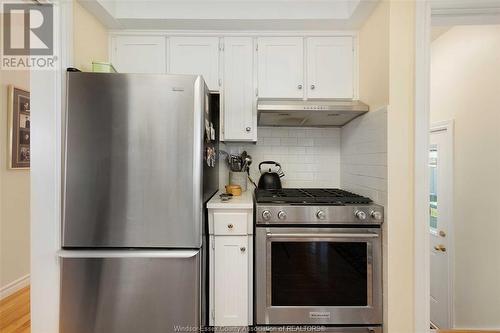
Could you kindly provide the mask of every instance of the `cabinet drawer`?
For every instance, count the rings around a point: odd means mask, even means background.
[[[247,235],[247,213],[236,213],[232,212],[230,213],[218,212],[214,212],[214,235]]]

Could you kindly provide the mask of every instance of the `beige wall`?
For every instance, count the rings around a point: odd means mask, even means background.
[[[498,208],[500,204],[500,131],[498,127],[500,123],[500,26],[457,26],[448,31],[433,42],[432,47],[431,76],[431,122],[453,119],[455,124],[454,157],[454,213],[453,224],[455,236],[454,287],[455,323],[457,328],[500,329],[500,212]]]
[[[414,182],[413,178],[414,112],[414,93],[415,65],[414,61],[415,47],[415,0],[387,0],[381,2],[361,29],[359,35],[359,57],[360,99],[369,104],[372,110],[388,104],[387,121],[387,136],[388,196],[386,210],[386,222],[384,226],[385,273],[384,280],[384,297],[385,303],[384,316],[385,332],[404,333],[413,332],[414,328],[414,223],[413,212]]]
[[[377,7],[369,18],[360,29],[359,34],[359,90],[360,100],[368,104],[372,110],[376,110],[388,104],[389,100],[389,2],[383,0]]]
[[[360,100],[369,105],[371,111],[376,111],[389,104],[389,17],[390,1],[381,1],[370,16],[364,23],[358,32],[359,40],[359,96]],[[383,234],[383,287],[385,292],[388,290],[387,243],[387,224],[382,226]],[[379,180],[380,186],[384,187],[384,191],[383,199],[378,201],[387,208],[387,178]],[[388,293],[384,292],[384,323],[388,321],[387,315]],[[385,152],[382,163],[385,167],[385,173],[387,176],[387,148],[379,150]],[[349,188],[352,186],[346,183],[344,174],[342,174],[343,187]],[[387,144],[387,133],[384,132],[384,140]],[[343,173],[347,172],[351,167],[343,168]],[[371,194],[365,194],[373,198],[377,195]],[[383,128],[387,132],[387,124]],[[363,192],[358,189],[352,191]],[[387,115],[385,115],[385,121],[387,122]],[[344,139],[341,145],[345,145]],[[347,157],[343,156],[343,162]]]
[[[8,85],[12,85],[29,91],[29,71],[0,71],[0,289],[13,282],[29,274],[30,269],[30,170],[14,170],[8,169],[8,150],[7,97]]]
[[[413,207],[414,189],[413,171],[414,167],[414,130],[415,32],[415,1],[394,0],[390,2],[389,21],[389,98],[388,121],[388,207],[387,211],[388,275],[388,289],[387,330],[392,333],[412,332],[414,328],[414,211]]]
[[[108,36],[106,28],[91,14],[78,3],[78,1],[74,1],[74,12],[73,10],[74,19],[73,31],[74,37],[74,66],[83,71],[92,71],[92,61],[108,62]]]

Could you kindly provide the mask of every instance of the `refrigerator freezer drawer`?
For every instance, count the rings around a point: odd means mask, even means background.
[[[139,332],[160,333],[177,331],[175,326],[186,327],[199,327],[201,318],[201,250],[174,250],[172,251],[64,251],[60,252],[61,264],[60,333],[135,333]]]

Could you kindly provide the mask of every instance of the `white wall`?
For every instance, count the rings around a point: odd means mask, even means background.
[[[30,91],[30,78],[29,71],[11,71],[1,70],[0,75],[0,297],[16,290],[8,287],[21,287],[26,283],[30,270],[30,170],[16,170],[8,168],[8,139],[7,100],[8,84]],[[16,284],[21,280],[24,284]]]
[[[257,144],[227,143],[220,148],[230,153],[239,153],[245,149],[252,156],[251,175],[256,183],[259,179],[258,164],[265,160],[273,160],[281,164],[286,176],[282,178],[282,187],[340,187],[340,128],[284,128],[258,127],[258,139]],[[220,181],[222,186],[228,183],[228,170],[224,163],[221,168]]]
[[[453,224],[455,236],[454,305],[455,309],[455,328],[482,329],[500,329],[500,212],[498,208],[500,204],[500,133],[498,126],[500,119],[500,26],[457,26],[444,33],[432,43],[431,80],[431,122],[454,119],[455,128],[454,153],[454,217]]]

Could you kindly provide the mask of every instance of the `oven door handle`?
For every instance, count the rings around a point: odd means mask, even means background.
[[[268,238],[377,238],[380,236],[376,233],[267,233],[266,236]]]

